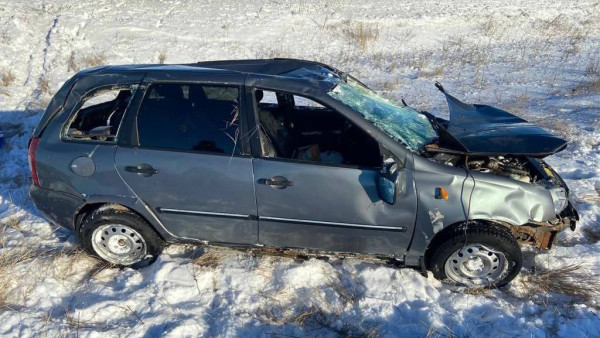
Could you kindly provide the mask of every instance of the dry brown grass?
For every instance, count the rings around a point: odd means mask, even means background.
[[[420,323],[422,324],[429,329],[428,330],[425,336],[425,338],[430,338],[449,337],[453,337],[457,336],[452,330],[451,328],[443,324],[442,325],[441,327],[430,324],[424,322]]]
[[[577,94],[582,93],[600,93],[600,52],[597,51],[590,56],[588,63],[585,68],[585,74],[590,80],[583,82],[573,89],[573,93]]]
[[[586,75],[591,76],[599,77],[600,79],[600,53],[596,53],[596,54],[592,56],[592,57],[586,66],[585,73],[586,71]]]
[[[207,247],[206,252],[199,257],[193,260],[192,262],[197,265],[201,267],[211,268],[213,269],[217,267],[222,261],[230,252],[230,251],[224,248],[211,247]]]
[[[349,337],[378,337],[381,333],[381,327],[377,325],[371,325],[367,327],[363,327],[360,323],[345,321],[341,320],[342,312],[315,305],[295,307],[290,304],[301,304],[305,302],[296,298],[296,301],[286,305],[287,306],[276,305],[260,308],[253,314],[260,322],[271,325],[280,326],[292,323],[303,328],[317,330],[327,330],[340,336]]]
[[[403,44],[406,44],[412,40],[416,37],[416,34],[413,28],[402,28],[402,29],[398,31],[395,35],[401,40]]]
[[[431,78],[435,78],[442,79],[445,73],[445,68],[446,64],[442,63],[434,67],[434,68],[423,71],[420,74],[421,77]]]
[[[50,87],[50,80],[48,77],[44,77],[40,79],[39,89],[41,94],[51,94]]]
[[[584,194],[578,195],[575,197],[577,201],[585,202],[588,203],[600,206],[600,193],[596,195],[592,194]]]
[[[46,278],[50,276],[56,281],[68,287],[74,288],[92,278],[99,280],[98,274],[111,266],[100,261],[88,255],[80,249],[59,250],[43,246],[39,238],[37,240],[21,241],[17,247],[0,248],[0,310],[20,308],[31,296],[35,288]],[[102,276],[105,281],[107,276]]]
[[[11,70],[2,70],[4,71],[0,72],[0,86],[3,87],[7,87],[11,85],[14,81],[16,78],[14,74]]]
[[[380,90],[390,92],[397,90],[397,89],[399,85],[400,84],[398,79],[393,79],[395,80],[385,80],[381,82],[376,83],[374,87],[376,91],[377,90]]]
[[[359,290],[355,287],[346,287],[343,282],[342,275],[339,271],[335,271],[333,275],[329,277],[329,280],[327,284],[339,297],[345,304],[353,304],[357,302],[360,297]]]
[[[255,52],[256,58],[293,58],[297,56],[293,54],[288,50],[286,49],[280,44],[278,45],[275,44],[267,46],[261,46],[262,49]]]
[[[499,23],[493,16],[490,16],[487,20],[482,23],[479,27],[483,34],[485,36],[492,39],[499,39],[503,36],[504,32],[504,30]]]
[[[540,32],[541,30],[542,35],[559,36],[567,37],[572,40],[578,42],[584,40],[590,34],[586,26],[582,27],[571,18],[566,15],[561,13],[554,18],[550,20],[542,20],[542,23],[539,27]]]
[[[576,95],[581,94],[596,94],[600,93],[600,76],[596,78],[589,81],[586,81],[579,84],[572,90],[572,94]]]
[[[575,299],[582,301],[588,301],[600,295],[600,278],[587,271],[583,265],[579,264],[574,264],[551,270],[545,269],[532,274],[524,274],[522,280],[523,284],[527,290],[525,293],[526,297],[536,296],[536,295],[553,293],[558,294],[563,294]]]
[[[369,43],[373,41],[376,41],[379,37],[380,30],[378,26],[374,24],[368,24],[364,22],[360,22],[344,21],[341,26],[330,26],[330,29],[341,34],[344,37],[357,44],[362,51],[366,51]]]
[[[33,290],[48,276],[52,276],[55,280],[61,283],[65,282],[72,286],[94,277],[102,269],[102,263],[79,249],[68,248],[64,249],[45,245],[45,239],[53,233],[38,237],[23,238],[15,235],[15,231],[23,232],[22,218],[18,216],[12,216],[3,219],[0,228],[0,311],[17,309],[24,305],[31,295]]]
[[[21,217],[17,216],[10,216],[2,221],[0,225],[0,226],[3,230],[1,231],[4,231],[7,227],[12,228],[16,230],[21,231]]]
[[[114,266],[89,255],[79,247],[76,248],[53,252],[46,256],[50,261],[48,273],[52,275],[54,279],[60,282],[67,282],[77,284],[84,282],[91,279],[108,281],[107,275],[100,276],[103,271]]]
[[[167,58],[167,55],[165,51],[161,52],[160,52],[157,59],[158,59],[158,63],[160,64],[164,64]]]
[[[546,20],[542,20],[537,26],[537,28],[541,37],[546,40],[541,50],[542,55],[546,54],[550,46],[558,39],[562,44],[562,57],[563,61],[572,56],[580,53],[583,43],[589,38],[591,25],[587,24],[582,24],[576,20],[564,14],[560,14],[552,19]]]
[[[342,318],[345,310],[354,306],[362,296],[360,288],[355,285],[345,285],[344,280],[353,281],[357,278],[349,271],[343,272],[323,266],[323,274],[326,281],[324,285],[312,287],[306,286],[284,286],[278,289],[258,290],[259,295],[267,300],[263,304],[250,314],[262,324],[280,326],[292,324],[305,330],[305,334],[311,335],[311,332],[319,330],[320,334],[325,330],[337,335],[346,336],[374,337],[381,335],[381,325],[375,322],[366,323],[354,321],[349,321]],[[272,277],[272,263],[268,263],[264,268],[271,271],[264,271],[270,275],[265,277],[268,285],[273,285]],[[337,300],[331,299],[333,295]]]
[[[85,68],[87,68],[99,66],[104,64],[106,60],[106,56],[103,54],[98,54],[94,55],[89,55],[85,56],[82,58],[82,62]]]
[[[107,58],[105,54],[102,53],[85,55],[81,57],[76,57],[74,52],[72,52],[69,58],[68,63],[68,70],[77,72],[83,69],[100,66],[105,64]]]
[[[32,289],[39,280],[39,276],[26,265],[44,254],[44,250],[37,245],[32,245],[27,245],[11,248],[3,248],[0,253],[0,307],[8,307],[21,304],[26,300]]]
[[[9,30],[8,32],[8,27],[5,27],[0,34],[0,42],[2,42],[4,44],[8,44],[10,43],[12,39]]]

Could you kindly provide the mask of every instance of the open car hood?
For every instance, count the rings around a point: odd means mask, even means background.
[[[467,104],[446,93],[441,85],[435,84],[446,96],[449,108],[449,122],[444,126],[440,126],[440,142],[442,147],[470,154],[493,155],[514,155],[536,157],[545,157],[563,150],[567,144],[565,140],[551,134],[540,127],[498,108],[492,106]]]

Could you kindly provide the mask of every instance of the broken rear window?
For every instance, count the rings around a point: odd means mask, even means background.
[[[80,107],[70,120],[69,126],[66,131],[64,138],[71,140],[79,140],[113,142],[116,140],[117,132],[123,116],[129,104],[133,91],[133,86],[106,88],[97,90],[83,99]]]

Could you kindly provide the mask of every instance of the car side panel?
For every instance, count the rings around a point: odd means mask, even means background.
[[[53,107],[58,110],[47,123],[44,128],[37,128],[35,136],[41,138],[36,153],[36,161],[40,187],[32,187],[30,194],[34,202],[54,222],[64,227],[74,229],[74,219],[78,210],[85,205],[91,203],[118,203],[111,197],[121,197],[135,202],[136,196],[123,181],[115,169],[114,159],[116,148],[116,144],[83,140],[77,141],[64,140],[60,137],[66,123],[77,108],[85,94],[99,87],[117,85],[125,83],[135,84],[143,78],[144,73],[136,72],[124,74],[113,74],[109,76],[96,75],[91,71],[87,71],[88,75],[77,78],[77,76],[67,81],[73,85],[65,99],[66,92],[62,88],[60,93],[53,101]],[[91,171],[83,174],[73,167],[73,161],[79,158],[83,160]],[[103,196],[105,197],[94,200],[94,196]]]
[[[135,193],[156,212],[158,217],[175,236],[190,239],[243,244],[253,244],[257,242],[258,227],[253,182],[251,158],[234,156],[125,147],[118,147],[116,158],[116,163],[119,173]],[[149,164],[159,172],[155,175],[147,176],[126,171],[126,166],[134,166],[140,164]]]
[[[29,188],[29,193],[37,209],[40,211],[53,223],[74,231],[73,216],[84,202],[83,198],[66,193],[43,188],[32,185]]]

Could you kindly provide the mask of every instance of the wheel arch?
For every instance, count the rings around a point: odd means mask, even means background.
[[[164,241],[171,242],[175,240],[175,236],[169,233],[162,223],[157,218],[146,204],[137,198],[104,196],[90,196],[76,211],[73,220],[73,228],[76,234],[79,234],[79,229],[84,219],[89,215],[102,207],[108,207],[114,209],[123,209],[135,213],[150,225],[151,229],[155,231]]]

